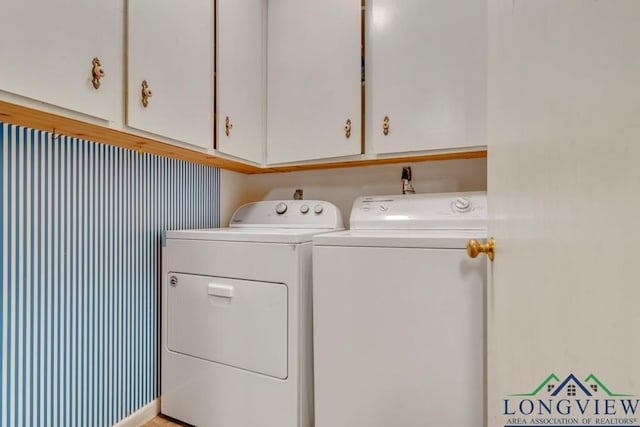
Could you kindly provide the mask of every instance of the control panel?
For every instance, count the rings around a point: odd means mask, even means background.
[[[352,229],[461,229],[486,228],[487,212],[486,192],[465,192],[463,193],[442,193],[360,197],[355,200],[351,213],[350,222]]]
[[[311,200],[278,200],[276,201],[262,201],[248,204],[241,207],[235,212],[230,222],[230,227],[263,227],[302,228],[341,228],[343,225],[341,211],[333,204],[325,201]]]

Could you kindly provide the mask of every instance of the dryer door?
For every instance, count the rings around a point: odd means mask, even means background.
[[[282,379],[287,378],[287,287],[283,284],[241,280],[175,273],[169,272],[167,280],[167,343],[168,350]]]

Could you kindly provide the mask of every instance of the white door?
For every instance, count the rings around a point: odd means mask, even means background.
[[[121,110],[122,72],[122,26],[120,22],[122,15],[122,2],[99,0],[2,0],[2,19],[0,26],[0,51],[4,57],[0,69],[0,90],[9,92],[107,120],[119,119],[118,114]],[[93,87],[93,58],[98,58],[104,73],[98,88]]]
[[[361,153],[361,0],[270,0],[268,4],[267,127],[267,163],[271,164],[320,159]]]
[[[218,105],[217,132],[217,148],[220,152],[262,164],[265,138],[266,66],[265,56],[266,44],[265,40],[266,2],[262,0],[217,0],[217,42],[217,101]]]
[[[497,240],[495,261],[490,268],[488,306],[488,423],[489,427],[520,425],[535,419],[555,420],[551,425],[566,425],[568,417],[574,425],[640,425],[640,373],[638,328],[640,324],[640,264],[637,255],[640,179],[640,0],[595,1],[573,0],[491,0],[489,15],[488,191],[489,195],[490,232]]]
[[[213,105],[214,17],[213,0],[193,0],[184,2],[176,0],[129,0],[128,4],[127,121],[128,126],[205,148],[213,148]],[[152,94],[146,106],[142,101],[142,84],[144,80]]]
[[[287,288],[286,284],[232,279],[217,277],[169,272],[167,291],[167,349],[171,351],[285,380],[288,376],[287,353]]]

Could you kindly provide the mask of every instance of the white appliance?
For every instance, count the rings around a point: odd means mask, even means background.
[[[314,357],[316,427],[420,427],[431,426],[454,427],[480,427],[484,425],[484,307],[486,275],[485,258],[469,259],[465,250],[468,239],[486,240],[486,195],[480,192],[466,193],[363,197],[357,199],[351,209],[351,230],[314,237],[313,253]]]
[[[161,400],[162,413],[200,427],[308,427],[313,425],[313,414],[311,266],[312,242],[313,235],[342,229],[343,224],[340,212],[334,205],[324,201],[292,200],[258,202],[243,206],[232,216],[230,228],[198,230],[167,231],[163,250]]]

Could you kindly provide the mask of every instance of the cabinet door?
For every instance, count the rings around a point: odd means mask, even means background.
[[[214,17],[213,0],[128,0],[128,69],[127,122],[128,126],[205,148],[213,148],[213,53]],[[142,81],[146,81],[152,94],[146,107],[142,104],[141,89]]]
[[[5,91],[107,120],[118,118],[118,105],[121,100],[122,40],[122,28],[118,20],[122,13],[122,2],[95,0],[3,0],[2,5],[3,22],[0,26],[0,50],[5,60],[0,68],[0,90]],[[92,83],[92,61],[95,56],[99,59],[105,74],[100,81],[100,87],[96,90]]]
[[[334,157],[361,153],[361,0],[270,0],[268,4],[267,129],[267,161],[271,164]],[[347,120],[351,121],[350,137],[346,136],[345,128]]]
[[[217,147],[220,152],[258,163],[262,162],[265,133],[265,78],[266,74],[265,57],[265,11],[266,7],[265,0],[217,0],[217,22],[216,26],[217,36],[217,100],[218,106]]]
[[[367,49],[367,92],[370,107],[367,114],[368,130],[376,153],[387,153],[480,146],[486,145],[486,14],[487,2],[483,0],[371,0],[369,35]],[[388,117],[388,134],[384,132],[385,118]]]

